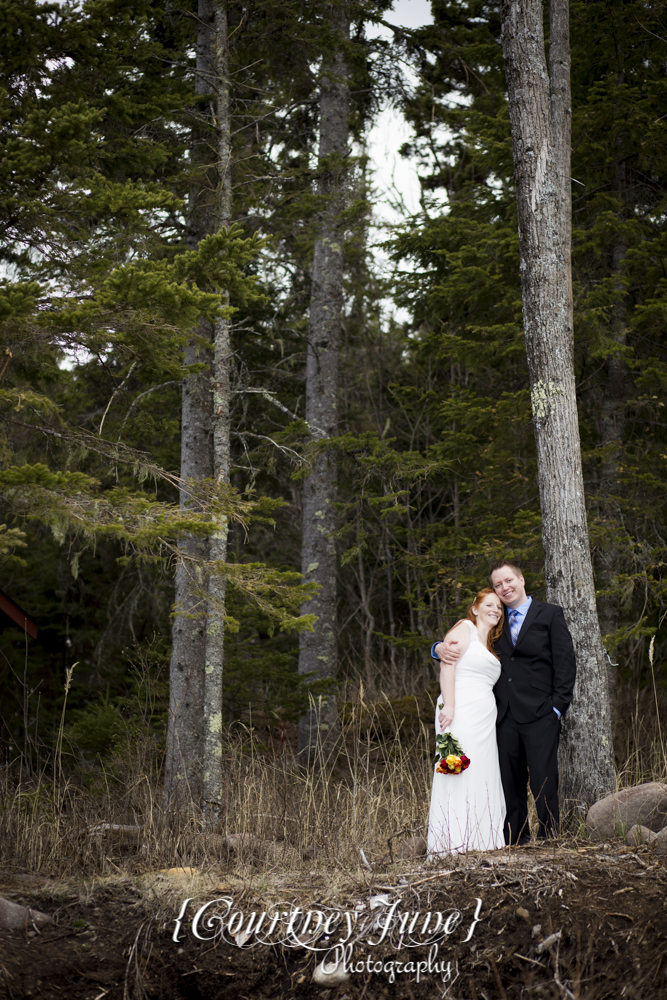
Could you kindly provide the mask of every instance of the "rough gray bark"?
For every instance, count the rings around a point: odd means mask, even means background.
[[[212,818],[217,817],[222,794],[221,745],[224,654],[224,626],[226,583],[224,576],[211,571],[209,578],[206,635],[206,660],[204,684],[204,734],[203,800],[205,813]],[[230,226],[232,209],[231,166],[231,120],[227,5],[225,0],[216,0],[215,21],[215,66],[214,93],[218,179],[216,225],[218,229]],[[212,415],[213,473],[216,484],[229,485],[231,480],[230,423],[230,375],[231,353],[229,319],[220,318],[215,322],[212,371],[213,411]],[[228,522],[226,518],[220,520],[210,539],[210,561],[224,563],[227,556]]]
[[[551,85],[545,59],[542,0],[501,0],[502,39],[510,112],[519,228],[524,325],[537,456],[548,599],[562,606],[575,643],[578,672],[573,702],[564,720],[560,758],[561,794],[565,809],[584,809],[615,788],[611,717],[604,655],[597,615],[586,515],[575,390],[570,249],[571,236],[570,157],[569,16],[567,0],[550,0],[550,43]]]
[[[342,45],[333,48],[330,60],[323,68],[320,99],[319,192],[325,201],[320,215],[314,250],[307,358],[305,415],[314,441],[326,440],[337,435],[338,362],[343,292],[343,221],[341,217],[346,201],[346,178],[345,159],[348,155],[349,111],[349,92],[344,44],[349,37],[349,13],[345,3],[330,7],[332,33],[340,39]],[[299,674],[311,674],[313,678],[334,678],[337,669],[335,528],[336,458],[329,450],[315,459],[311,471],[303,485],[302,570],[305,581],[319,583],[320,590],[316,597],[302,606],[302,613],[318,615],[313,632],[302,633],[300,640]],[[299,754],[310,765],[315,764],[335,736],[337,719],[336,698],[330,695],[317,701],[299,722]]]
[[[175,577],[175,614],[172,631],[172,650],[170,666],[170,694],[165,773],[165,804],[171,809],[177,808],[179,801],[199,797],[204,746],[204,670],[206,650],[206,621],[200,593],[204,584],[201,567],[209,558],[208,538],[190,536],[179,540],[179,557]],[[206,373],[197,373],[184,380],[182,395],[181,441],[181,477],[185,484],[180,496],[181,509],[193,509],[186,481],[211,478],[212,472],[211,410],[212,406],[210,379]],[[215,221],[214,185],[209,167],[211,161],[204,110],[199,106],[191,139],[194,180],[189,200],[187,242],[194,249],[204,237],[212,231]],[[214,73],[214,8],[212,0],[200,0],[198,9],[195,93],[199,95],[209,94]],[[210,343],[212,330],[203,323],[194,333],[185,353],[185,365],[210,360],[210,349],[202,346],[202,341]]]

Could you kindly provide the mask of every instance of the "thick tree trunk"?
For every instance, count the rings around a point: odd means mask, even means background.
[[[224,627],[226,582],[223,576],[212,571],[209,576],[206,636],[206,660],[204,684],[204,734],[203,800],[205,814],[214,819],[218,816],[222,790],[221,744],[224,655]],[[230,226],[232,210],[231,165],[231,122],[227,0],[215,0],[215,74],[213,94],[217,157],[217,229]],[[215,322],[213,353],[212,378],[213,411],[212,416],[213,472],[216,484],[229,485],[231,480],[230,419],[230,369],[231,361],[230,324],[228,319],[220,318]],[[227,557],[228,521],[222,518],[210,538],[210,561],[224,563]]]
[[[551,88],[545,59],[542,0],[502,0],[502,36],[512,133],[520,242],[524,325],[536,443],[548,599],[562,606],[575,643],[578,671],[573,703],[564,721],[560,758],[561,792],[565,808],[584,809],[615,787],[611,717],[604,655],[598,621],[586,515],[575,390],[570,252],[571,215],[570,194],[570,117],[568,0],[551,0]]]
[[[205,584],[201,568],[209,556],[208,539],[200,537],[189,537],[179,540],[179,558],[175,578],[175,614],[172,632],[172,652],[170,666],[170,695],[165,773],[165,805],[172,810],[188,797],[198,799],[201,792],[201,771],[204,749],[204,670],[206,650],[206,621],[200,592]],[[208,375],[199,372],[184,380],[182,396],[181,439],[181,478],[186,482],[179,499],[182,508],[193,508],[186,481],[210,478],[212,474],[211,407],[211,389]],[[193,249],[213,228],[215,216],[215,205],[211,195],[213,180],[207,166],[210,162],[208,131],[201,123],[205,111],[199,106],[194,113],[199,123],[192,128],[192,157],[194,180],[189,202],[187,242]],[[214,72],[214,8],[211,0],[200,0],[198,12],[196,72],[195,90],[197,95],[209,94]],[[201,349],[201,339],[210,341],[212,331],[203,323],[195,333],[186,351],[185,364],[200,363],[210,358],[210,351]]]
[[[320,103],[320,194],[325,201],[321,214],[314,249],[306,380],[306,417],[313,440],[325,440],[337,434],[338,361],[343,293],[343,211],[346,200],[345,169],[348,141],[349,93],[344,43],[349,37],[349,14],[344,3],[330,7],[333,33],[342,41],[323,70]],[[302,633],[300,643],[299,672],[317,678],[334,678],[337,668],[335,531],[336,457],[330,450],[316,458],[304,484],[302,542],[302,570],[305,580],[318,583],[321,589],[315,598],[303,605],[302,612],[318,615],[313,632]],[[332,694],[315,702],[299,723],[299,752],[304,761],[313,766],[335,737],[337,718],[336,698]]]

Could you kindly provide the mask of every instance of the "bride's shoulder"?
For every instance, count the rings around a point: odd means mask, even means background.
[[[477,638],[477,631],[473,623],[467,619],[463,619],[458,622],[449,630],[445,636],[445,640],[451,639],[456,640],[461,643],[462,648],[465,649],[473,639]]]
[[[454,627],[454,629],[459,630],[461,633],[469,635],[472,640],[478,638],[478,632],[475,624],[469,619],[461,619]]]

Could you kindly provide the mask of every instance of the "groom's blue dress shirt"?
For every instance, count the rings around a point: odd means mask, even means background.
[[[528,610],[532,602],[532,598],[530,595],[525,602],[517,608],[515,617],[518,622],[518,628],[515,628],[515,632],[518,638],[519,633]],[[438,640],[431,646],[431,657],[435,660],[439,660],[439,658],[435,653],[435,646],[439,644],[442,640]],[[553,710],[557,715],[560,720],[561,717],[561,712],[553,705]],[[508,614],[509,616],[509,610],[506,609]]]
[[[518,623],[518,627],[514,629],[517,638],[528,610],[532,602],[532,597],[529,596],[525,602],[517,608],[513,609],[515,612],[515,617]],[[506,610],[509,617],[510,609],[506,609]]]

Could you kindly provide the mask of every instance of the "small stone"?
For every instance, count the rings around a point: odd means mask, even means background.
[[[536,948],[536,951],[538,955],[547,949],[558,943],[560,940],[563,932],[559,930],[549,936],[538,944]]]
[[[516,909],[516,916],[527,923],[530,921],[530,916],[527,910],[521,906]]]
[[[322,986],[333,987],[345,982],[350,978],[348,973],[344,972],[344,967],[342,962],[335,964],[335,965],[322,962],[316,968],[313,974],[313,982]]]
[[[650,843],[655,840],[657,835],[647,828],[640,825],[634,825],[628,832],[626,836],[626,843],[631,846],[638,846],[642,844]]]
[[[533,926],[531,934],[531,938],[535,939],[534,938],[541,935],[542,929],[542,925],[538,923]]]

